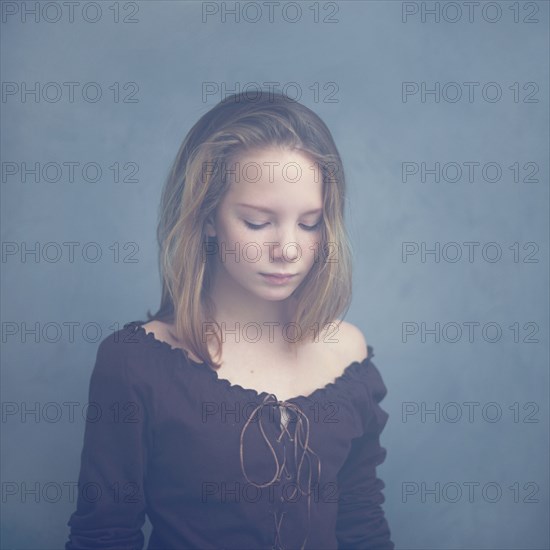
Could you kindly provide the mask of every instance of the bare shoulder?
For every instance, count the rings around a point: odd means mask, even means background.
[[[143,324],[142,327],[145,329],[146,333],[151,333],[158,339],[166,341],[166,337],[168,330],[166,323],[157,320],[153,320]]]
[[[181,344],[176,338],[174,332],[174,327],[171,325],[165,322],[157,320],[152,320],[142,325],[146,333],[152,333],[156,339],[167,343],[174,348],[178,348],[184,351],[190,359],[200,364],[201,360],[184,347]]]
[[[147,333],[152,333],[154,337],[158,340],[164,341],[169,344],[173,347],[179,347],[176,340],[171,334],[170,325],[164,322],[156,320],[152,320],[142,325],[146,332]]]
[[[342,364],[346,366],[356,361],[361,363],[368,355],[368,347],[367,342],[363,333],[357,326],[351,323],[337,318],[334,322],[329,324],[322,333],[321,337],[322,341],[326,343],[326,351],[337,364]]]
[[[339,328],[336,337],[339,342],[339,353],[345,357],[349,363],[356,361],[361,362],[368,356],[368,349],[367,342],[363,333],[356,325],[346,321],[340,320],[339,323]]]

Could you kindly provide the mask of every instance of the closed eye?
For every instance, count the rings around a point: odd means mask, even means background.
[[[254,230],[258,230],[263,228],[263,227],[268,224],[258,225],[256,225],[244,220],[245,225],[251,229]]]
[[[263,228],[269,224],[263,224],[257,225],[252,223],[245,220],[243,220],[247,227],[253,230],[259,230]],[[319,222],[312,226],[308,226],[304,224],[300,224],[305,231],[315,231],[320,226],[322,222],[320,220]]]
[[[322,222],[320,220],[319,222],[312,226],[307,226],[303,224],[301,224],[304,230],[309,231],[313,231],[317,230],[320,226]]]

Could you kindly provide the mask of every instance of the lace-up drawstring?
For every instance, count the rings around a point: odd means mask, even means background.
[[[283,469],[287,474],[287,478],[291,478],[286,467],[286,447],[283,447],[284,457],[282,465],[280,465],[277,455],[265,432],[261,418],[261,410],[266,406],[278,406],[281,410],[281,419],[283,410],[287,409],[292,411],[297,415],[296,427],[293,437],[288,428],[290,421],[283,423],[281,433],[276,440],[278,444],[286,433],[290,441],[294,443],[294,456],[297,467],[296,482],[297,488],[293,489],[292,499],[299,488],[300,494],[308,496],[307,505],[308,516],[306,536],[299,550],[304,550],[310,529],[312,480],[312,461],[315,457],[317,461],[317,475],[319,481],[321,470],[321,462],[319,457],[309,446],[309,418],[295,403],[277,400],[273,394],[269,394],[264,397],[263,402],[252,411],[242,429],[240,439],[240,459],[242,472],[247,481],[258,488],[267,487],[280,480]],[[258,423],[259,428],[274,458],[276,467],[274,477],[268,483],[257,483],[251,480],[245,472],[244,461],[244,450],[243,443],[245,431],[253,421],[259,410],[260,416]],[[282,512],[280,519],[277,518],[277,512],[273,512],[276,534],[273,550],[283,550],[280,533],[283,517],[286,512]],[[300,483],[301,470],[306,459],[308,463],[308,492],[303,490]],[[301,449],[301,455],[298,461],[299,445]]]
[[[273,511],[276,533],[275,540],[272,547],[272,550],[284,550],[284,548],[281,544],[281,539],[280,528],[282,523],[283,517],[286,512],[283,511],[279,520],[278,522],[277,519],[277,512]]]

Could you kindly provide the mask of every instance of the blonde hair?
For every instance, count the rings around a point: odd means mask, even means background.
[[[259,90],[257,98],[249,99],[245,92],[227,97],[202,116],[189,131],[178,152],[163,188],[157,233],[162,293],[160,308],[154,315],[147,311],[148,320],[161,320],[174,324],[176,338],[184,348],[217,370],[220,366],[210,355],[202,329],[208,322],[215,328],[219,354],[222,344],[219,334],[220,328],[213,318],[213,305],[209,295],[212,282],[212,264],[203,254],[211,238],[206,236],[206,220],[215,213],[229,186],[221,169],[242,152],[277,147],[298,151],[316,162],[323,181],[323,215],[319,253],[307,277],[292,295],[296,305],[291,319],[299,329],[295,344],[305,343],[305,335],[317,336],[350,308],[352,287],[351,248],[344,222],[345,180],[341,158],[327,126],[312,110],[283,94]]]

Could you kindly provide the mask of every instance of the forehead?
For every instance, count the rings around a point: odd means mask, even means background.
[[[287,206],[291,203],[299,202],[300,209],[303,205],[318,208],[322,202],[322,177],[313,159],[302,151],[277,148],[262,149],[245,151],[233,157],[227,164],[227,178],[230,185],[224,201],[233,203],[240,202],[252,202],[264,204],[273,203]]]

